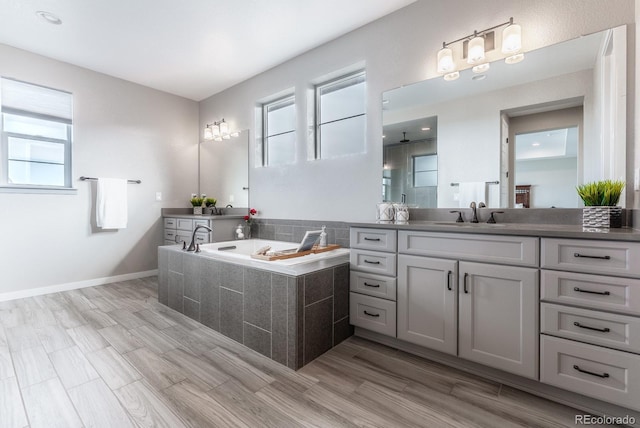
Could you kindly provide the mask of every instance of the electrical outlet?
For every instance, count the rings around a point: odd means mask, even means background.
[[[636,191],[640,191],[640,168],[635,168],[634,171],[634,190]]]
[[[155,197],[156,201],[162,201],[162,192],[156,192],[156,196]]]

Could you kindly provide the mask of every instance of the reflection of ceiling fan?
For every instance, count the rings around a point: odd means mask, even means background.
[[[403,131],[403,139],[398,142],[403,143],[410,142],[410,140],[406,138],[406,132]]]

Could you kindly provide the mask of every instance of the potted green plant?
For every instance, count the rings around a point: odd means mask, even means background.
[[[193,208],[193,214],[196,215],[202,215],[203,211],[202,210],[203,202],[206,199],[200,196],[197,196],[197,194],[192,194],[191,197],[190,202]]]
[[[210,209],[210,213],[213,215],[217,214],[216,204],[218,199],[210,197],[206,197],[204,200],[204,203],[207,208]]]
[[[622,223],[622,207],[617,206],[620,197],[626,183],[622,180],[601,180],[603,181],[592,182],[577,186],[576,189],[585,206],[583,209],[583,227],[590,227],[605,228],[614,227],[612,228],[621,227]]]

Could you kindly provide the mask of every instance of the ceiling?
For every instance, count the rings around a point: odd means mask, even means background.
[[[198,0],[179,1],[171,0],[85,0],[0,0],[0,43],[12,46],[198,101],[208,97],[303,53],[414,2],[415,0]],[[50,24],[35,14],[40,10],[50,12],[63,20],[61,25]]]

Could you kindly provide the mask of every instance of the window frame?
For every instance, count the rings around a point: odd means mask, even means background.
[[[1,102],[2,96],[0,92],[0,193],[76,193],[77,189],[73,188],[72,180],[73,172],[73,117],[71,119],[4,106]],[[64,169],[64,185],[9,183],[9,138],[17,138],[34,141],[60,144],[64,145],[64,163],[56,165],[62,165]],[[6,114],[64,124],[66,128],[66,139],[61,139],[36,135],[5,131],[4,124]],[[5,77],[0,78],[4,80],[9,80],[66,94],[71,95],[71,107],[73,110],[73,96],[70,92],[32,83]],[[35,161],[24,161],[34,163],[50,163]]]
[[[348,80],[360,77],[364,77],[364,83],[366,84],[366,69],[360,69],[360,70],[348,73],[336,78],[328,80],[314,86],[315,94],[315,113],[314,111],[315,126],[314,159],[322,159],[322,155],[321,138],[322,140],[321,129],[322,125],[333,123],[340,121],[362,116],[366,117],[366,92],[365,95],[365,108],[363,113],[342,118],[323,123],[321,116],[321,96],[320,92],[327,87],[336,86]],[[365,142],[366,140],[366,126],[365,128]]]
[[[411,160],[412,174],[412,188],[434,187],[438,186],[438,153],[428,153],[430,154],[413,155]],[[425,186],[416,186],[416,174],[422,172],[433,172],[434,170],[436,173],[436,184],[433,186],[423,185]],[[416,170],[416,160],[419,158],[425,158],[428,157],[435,157],[436,161],[436,169],[426,169]]]
[[[294,123],[296,123],[295,110],[296,101],[295,93],[291,93],[262,104],[262,167],[288,165],[284,164],[270,165],[269,160],[269,147],[268,140],[269,138],[292,133],[296,136],[297,130],[297,125],[292,130],[271,135],[268,134],[269,124],[268,116],[270,108],[279,106],[286,107],[286,104],[290,102],[294,107]]]

